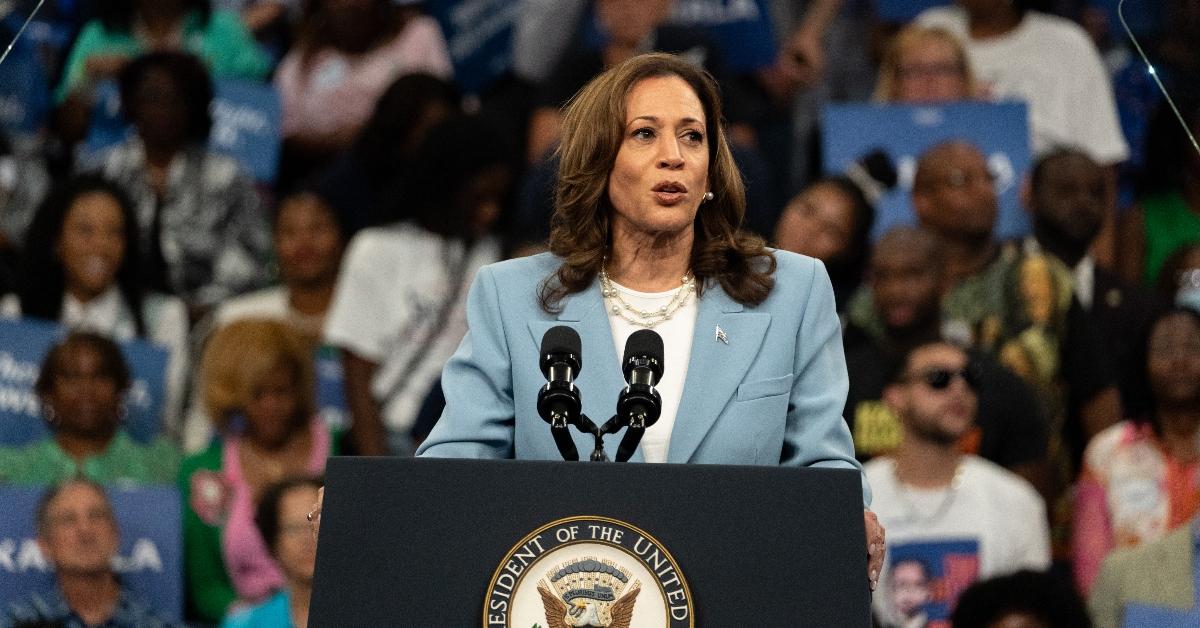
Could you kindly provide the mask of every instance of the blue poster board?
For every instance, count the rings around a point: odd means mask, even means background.
[[[778,50],[771,16],[769,0],[676,0],[669,21],[672,25],[703,29],[721,49],[728,69],[735,73],[743,73],[769,66],[775,62]]]
[[[116,563],[123,585],[141,600],[148,604],[165,619],[180,620],[183,610],[181,504],[178,488],[170,487],[108,487],[107,492],[116,516],[121,540]],[[53,572],[37,545],[34,519],[36,506],[43,493],[43,487],[0,487],[0,554],[0,609],[34,592],[43,592],[55,586]]]
[[[350,420],[348,405],[346,398],[344,371],[339,349],[330,345],[320,345],[315,352],[314,363],[316,378],[317,412],[327,426],[336,431],[343,431],[349,428]]]
[[[999,206],[995,235],[1000,240],[1021,238],[1030,232],[1029,218],[1020,203],[1019,192],[1023,179],[1031,167],[1027,107],[1022,103],[990,103],[969,102],[932,106],[858,104],[828,105],[822,113],[823,170],[830,174],[842,173],[853,162],[875,149],[882,149],[892,158],[899,177],[898,185],[880,201],[871,237],[877,238],[895,226],[916,224],[911,201],[912,183],[918,159],[925,150],[939,143],[953,139],[961,139],[974,143],[984,154],[995,177]]]
[[[881,22],[906,23],[914,19],[923,11],[930,8],[952,4],[951,0],[875,0],[876,12]]]
[[[0,128],[10,135],[36,135],[44,125],[50,108],[50,92],[45,73],[33,47],[25,42],[19,41],[4,64],[0,65]]]
[[[512,63],[512,45],[514,24],[519,15],[521,3],[510,0],[427,0],[425,8],[438,22],[445,36],[454,67],[456,84],[466,93],[481,93],[510,70]]]
[[[277,174],[282,134],[282,113],[280,97],[271,85],[235,80],[220,80],[215,82],[214,99],[210,107],[213,123],[209,139],[209,148],[214,152],[234,157],[258,183],[272,184]],[[134,131],[123,115],[119,93],[115,83],[109,81],[97,85],[89,130],[84,153],[91,159],[129,137]]]
[[[0,320],[0,446],[20,445],[47,436],[47,428],[41,416],[41,407],[34,388],[45,355],[53,345],[66,335],[66,330],[54,323],[29,319],[13,320]],[[141,340],[119,342],[133,379],[125,400],[127,412],[123,429],[140,442],[148,442],[160,433],[165,391],[165,381],[169,352],[159,345]]]

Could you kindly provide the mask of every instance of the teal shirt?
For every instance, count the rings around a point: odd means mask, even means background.
[[[227,616],[221,624],[221,628],[293,628],[290,612],[290,597],[285,589],[279,592],[261,604],[234,612]]]
[[[206,25],[202,24],[199,14],[193,12],[185,17],[183,31],[183,49],[203,59],[214,78],[236,78],[261,80],[269,73],[271,66],[269,57],[258,45],[237,14],[229,11],[213,11]],[[129,31],[110,31],[98,20],[92,20],[85,25],[69,55],[61,82],[56,90],[55,101],[61,103],[73,91],[84,83],[86,75],[85,68],[86,60],[93,55],[124,55],[132,58],[147,52],[144,44]]]
[[[0,483],[49,486],[78,476],[82,476],[102,484],[128,483],[145,484],[172,484],[177,476],[180,459],[179,451],[167,440],[160,438],[148,444],[136,442],[123,431],[118,431],[109,445],[102,453],[87,458],[80,463],[63,451],[51,436],[20,448],[0,448]]]

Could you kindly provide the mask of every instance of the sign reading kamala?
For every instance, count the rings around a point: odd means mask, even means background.
[[[483,611],[483,628],[555,628],[578,627],[615,628],[690,628],[694,626],[694,608],[686,580],[668,551],[649,534],[627,523],[603,517],[583,516],[564,519],[546,525],[524,538],[506,554],[491,580]]]
[[[994,178],[999,207],[995,236],[1001,240],[1020,238],[1029,233],[1029,220],[1020,203],[1019,192],[1022,179],[1031,167],[1027,110],[1025,103],[997,103],[966,102],[931,106],[856,104],[827,106],[822,113],[822,137],[825,173],[837,174],[871,151],[882,148],[894,162],[899,179],[898,185],[879,202],[872,237],[877,238],[895,226],[916,223],[911,201],[912,184],[918,160],[922,153],[936,144],[950,140],[964,140],[977,146],[984,154]]]
[[[181,505],[178,490],[173,487],[109,488],[107,493],[116,517],[121,540],[115,564],[124,586],[163,617],[178,620],[182,614],[182,558]],[[32,593],[47,591],[55,585],[53,571],[37,545],[34,517],[36,506],[45,489],[28,487],[0,487],[0,555],[0,609]]]
[[[65,330],[57,324],[29,319],[11,320],[0,319],[0,445],[20,445],[45,437],[47,430],[41,415],[41,406],[34,389],[43,359],[51,347],[65,335]],[[161,346],[141,340],[130,340],[119,343],[133,379],[125,399],[127,411],[124,427],[131,437],[147,443],[160,433],[165,389],[165,375],[169,352]]]

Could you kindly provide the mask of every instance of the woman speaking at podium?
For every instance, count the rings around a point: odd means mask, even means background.
[[[624,382],[617,356],[634,330],[652,328],[664,341],[664,372],[657,386],[663,404],[660,419],[646,430],[633,461],[860,468],[842,415],[848,383],[831,282],[822,264],[808,257],[767,249],[760,238],[738,231],[745,211],[745,190],[725,137],[718,87],[709,75],[676,56],[651,53],[629,59],[593,79],[566,107],[549,252],[481,268],[470,290],[467,305],[469,333],[445,367],[442,380],[447,404],[443,416],[417,453],[428,457],[561,459],[553,438],[536,408],[537,392],[546,381],[539,366],[539,342],[549,328],[564,324],[580,332],[583,362],[575,383],[581,393],[584,413],[602,423],[613,409]],[[866,511],[872,588],[882,562],[883,530]]]

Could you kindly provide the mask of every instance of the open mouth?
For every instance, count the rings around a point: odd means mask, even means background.
[[[687,195],[687,187],[681,183],[674,181],[663,181],[655,185],[652,190],[659,203],[666,205],[673,205],[682,201]]]

